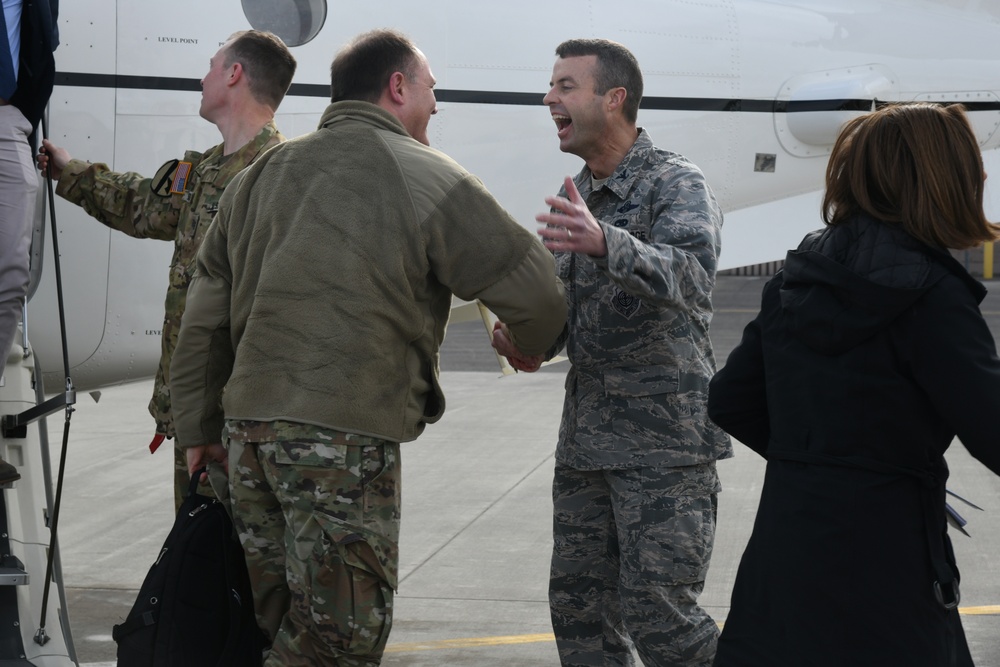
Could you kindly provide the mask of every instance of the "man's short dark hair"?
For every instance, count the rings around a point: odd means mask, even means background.
[[[414,43],[400,32],[389,29],[378,29],[358,35],[336,55],[331,66],[331,98],[333,102],[353,100],[377,103],[394,72],[401,72],[411,81],[415,75],[415,67],[418,50]]]
[[[226,51],[224,65],[227,67],[238,61],[247,75],[250,92],[256,101],[267,105],[276,110],[280,104],[290,85],[297,65],[296,61],[282,40],[271,32],[253,30],[245,30],[233,34],[229,40],[230,44]]]
[[[595,93],[602,95],[612,88],[619,87],[625,88],[627,94],[623,109],[626,119],[633,123],[637,121],[637,115],[643,92],[643,79],[637,60],[629,50],[619,43],[604,39],[572,39],[564,42],[556,48],[556,55],[562,58],[596,55],[597,67],[595,79]]]

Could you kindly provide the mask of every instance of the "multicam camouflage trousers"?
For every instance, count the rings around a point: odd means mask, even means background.
[[[397,585],[399,517],[399,444],[367,437],[326,431],[322,437],[268,442],[239,441],[229,436],[230,483],[234,520],[246,553],[260,626],[274,639],[265,667],[373,667],[379,665],[392,623],[393,592]]]
[[[634,666],[633,643],[645,667],[708,667],[713,662],[719,632],[716,623],[697,603],[707,573],[714,540],[719,483],[714,463],[688,467],[582,471],[556,465],[553,489],[554,513],[554,541],[549,594],[551,617],[561,662],[566,667]]]

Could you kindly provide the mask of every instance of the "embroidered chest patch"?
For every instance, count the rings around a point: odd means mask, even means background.
[[[611,301],[612,308],[619,314],[629,320],[639,309],[641,305],[641,300],[626,292],[616,287],[614,296]]]

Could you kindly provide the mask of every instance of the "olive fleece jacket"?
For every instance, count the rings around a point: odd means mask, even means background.
[[[317,131],[273,148],[234,180],[221,200],[220,210],[202,245],[171,369],[177,437],[182,448],[219,442],[223,420],[294,421],[401,442],[412,440],[444,413],[445,403],[439,381],[439,348],[445,333],[453,294],[465,300],[479,299],[508,325],[515,342],[525,354],[544,353],[566,325],[565,296],[550,253],[497,203],[480,181],[447,156],[412,139],[394,116],[374,104],[350,101],[329,105]]]

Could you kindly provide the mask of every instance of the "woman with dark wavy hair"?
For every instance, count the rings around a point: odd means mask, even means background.
[[[942,455],[957,435],[975,458],[1000,475],[1000,447],[993,417],[1000,413],[1000,364],[992,336],[978,308],[986,290],[948,252],[1000,239],[1000,227],[986,220],[983,210],[984,170],[977,141],[962,107],[923,104],[891,105],[848,122],[837,140],[827,170],[823,215],[827,227],[808,235],[764,289],[760,312],[709,387],[709,414],[723,429],[768,460],[754,531],[741,562],[715,664],[719,667],[879,666],[936,667],[973,665],[957,610],[959,595],[958,571],[946,531],[945,484],[949,472]]]

